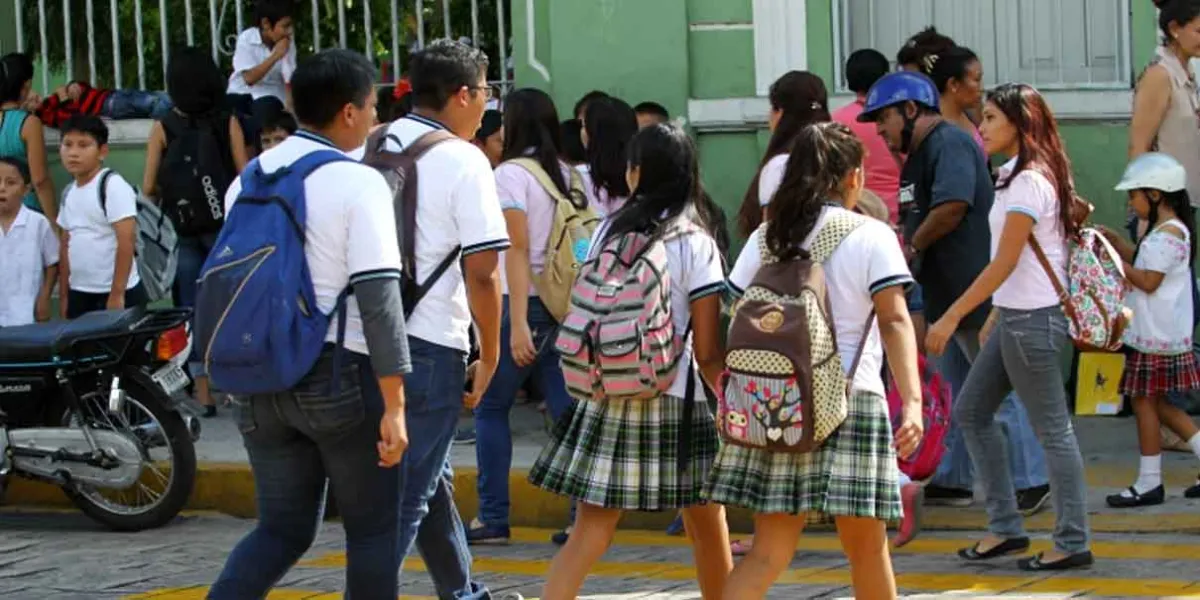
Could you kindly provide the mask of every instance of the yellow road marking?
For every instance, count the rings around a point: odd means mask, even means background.
[[[1095,596],[1173,596],[1183,598],[1200,598],[1200,587],[1195,580],[1055,577],[1046,579],[1044,575],[988,575],[964,573],[943,573],[908,572],[897,574],[897,584],[902,589],[939,592],[1002,593],[1018,590],[1022,593],[1088,594]],[[590,576],[673,581],[695,580],[695,567],[682,563],[660,562],[602,562],[591,568]],[[849,586],[852,582],[848,568],[795,568],[784,573],[776,583],[781,584]],[[472,566],[476,572],[542,577],[547,573],[551,561],[489,558],[476,558]],[[335,553],[302,563],[303,567],[344,568],[345,562],[343,554]],[[424,562],[412,557],[405,564],[405,571],[425,572]]]
[[[1140,543],[1122,542],[1093,542],[1091,549],[1096,557],[1102,559],[1141,560],[1200,560],[1200,552],[1196,544]],[[965,538],[925,538],[916,540],[892,553],[902,555],[917,554],[954,555],[958,549],[971,546],[976,540]],[[685,537],[645,531],[617,531],[614,540],[615,545],[687,547],[691,544]],[[841,552],[840,542],[835,536],[829,535],[808,534],[801,537],[797,551],[822,552]],[[547,543],[553,531],[548,529],[513,528],[511,540],[515,543]],[[1032,547],[1033,552],[1050,550],[1053,544],[1048,540],[1034,540]]]

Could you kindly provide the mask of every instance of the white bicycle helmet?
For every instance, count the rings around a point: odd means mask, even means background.
[[[1151,152],[1140,155],[1133,159],[1127,167],[1120,181],[1114,189],[1118,191],[1126,191],[1140,189],[1153,189],[1168,193],[1175,192],[1185,189],[1187,181],[1186,170],[1177,160],[1166,154],[1159,152]]]

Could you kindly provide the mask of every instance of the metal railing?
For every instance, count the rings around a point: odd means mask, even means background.
[[[41,92],[50,93],[53,83],[85,78],[94,85],[116,88],[163,89],[172,47],[206,45],[219,65],[229,69],[237,38],[253,14],[253,0],[14,0],[17,50],[31,53],[39,67]],[[409,53],[424,46],[427,39],[458,36],[487,51],[492,63],[489,78],[504,91],[510,87],[508,20],[507,0],[313,0],[309,3],[298,2],[295,20],[296,42],[301,53],[315,52],[332,45],[359,50],[381,69],[381,85],[391,84],[402,75]],[[481,19],[494,18],[495,31],[481,31]]]
[[[839,90],[845,89],[842,74],[844,62],[852,51],[862,48],[875,48],[891,58],[910,36],[932,24],[959,44],[974,50],[980,56],[986,86],[1014,80],[1029,83],[1044,89],[1127,89],[1132,85],[1130,6],[1129,0],[902,0],[834,0],[835,66]]]

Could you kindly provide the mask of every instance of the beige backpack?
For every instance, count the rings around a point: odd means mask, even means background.
[[[543,271],[533,276],[533,282],[540,299],[557,322],[561,322],[568,313],[571,299],[571,291],[581,265],[586,259],[592,235],[601,218],[588,206],[580,209],[567,196],[563,195],[538,162],[531,158],[518,158],[506,162],[521,166],[534,176],[556,204],[552,225],[545,252]],[[570,168],[570,196],[587,201],[582,177],[576,169]]]

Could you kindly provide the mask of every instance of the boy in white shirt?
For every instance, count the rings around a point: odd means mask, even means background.
[[[0,257],[0,277],[5,283],[0,293],[0,327],[11,327],[47,321],[51,318],[51,293],[56,280],[59,253],[58,242],[50,223],[44,216],[24,206],[22,200],[30,189],[30,174],[24,162],[14,158],[0,157]]]
[[[74,318],[88,312],[99,310],[117,310],[146,304],[147,297],[141,285],[134,256],[136,237],[136,192],[122,176],[104,167],[103,162],[108,153],[108,129],[99,117],[79,115],[65,121],[60,130],[62,135],[60,154],[64,166],[75,180],[65,189],[57,222],[63,230],[60,246],[60,289],[69,290],[60,301],[60,313],[63,318]]]
[[[277,110],[279,103],[291,111],[290,83],[297,64],[295,47],[293,43],[293,3],[289,0],[258,0],[255,5],[253,26],[242,31],[238,36],[233,57],[233,71],[226,91],[239,113],[253,115],[256,127],[261,127],[269,115]],[[256,139],[259,131],[252,127],[247,139]]]

